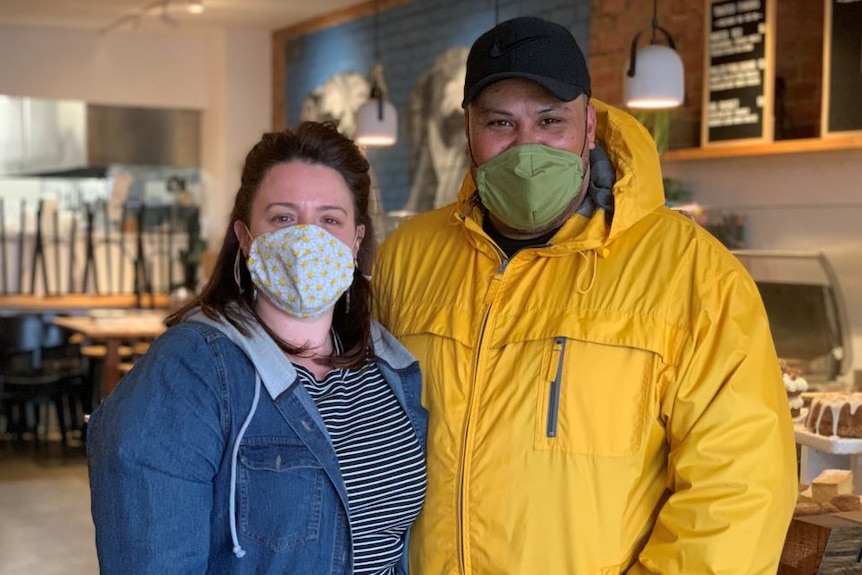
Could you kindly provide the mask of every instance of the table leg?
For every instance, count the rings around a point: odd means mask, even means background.
[[[120,340],[116,338],[109,338],[105,340],[106,350],[106,354],[103,367],[102,388],[102,399],[106,398],[113,390],[120,378],[120,373],[119,366],[120,358],[119,354]]]

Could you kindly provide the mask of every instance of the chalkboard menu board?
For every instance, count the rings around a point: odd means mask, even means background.
[[[823,98],[824,110],[822,124],[824,134],[845,133],[853,131],[862,131],[862,0],[826,0],[824,64],[824,94]]]
[[[709,0],[706,16],[706,87],[704,91],[702,145],[727,142],[771,140],[773,120],[772,115],[773,38],[774,0]]]

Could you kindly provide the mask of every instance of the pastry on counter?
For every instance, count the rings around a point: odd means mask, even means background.
[[[859,495],[852,493],[853,477],[852,471],[840,469],[826,469],[813,479],[810,486],[806,486],[800,491],[794,511],[794,515],[818,515],[842,512],[862,510],[862,500]]]
[[[801,374],[799,369],[790,367],[785,360],[779,360],[779,366],[782,373],[784,385],[790,406],[791,416],[794,418],[800,417],[802,413],[803,403],[802,393],[808,390],[808,382]]]
[[[853,485],[853,476],[852,471],[843,469],[825,469],[813,480],[810,487],[813,500],[818,503],[823,503],[828,501],[838,495],[848,494],[852,493]]]
[[[813,433],[827,437],[862,438],[862,392],[836,392],[818,395],[812,398],[805,424],[807,429]]]

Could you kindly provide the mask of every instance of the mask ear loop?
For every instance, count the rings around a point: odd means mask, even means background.
[[[478,165],[474,158],[470,136],[469,126],[468,126],[466,138],[467,139],[466,152],[470,160],[471,166],[471,174],[477,187],[471,198],[467,203],[463,212],[464,213],[457,213],[453,219],[449,220],[450,225],[456,226],[461,224],[459,220],[466,220],[473,207],[482,205],[479,195],[476,174],[476,170],[478,169]]]
[[[235,255],[234,270],[233,268],[235,282],[238,288],[240,297],[244,295],[246,290],[244,288],[242,284],[241,271],[241,267],[242,250],[241,245],[238,245],[236,256]],[[252,297],[252,301],[255,301],[257,296],[257,290],[253,288]],[[250,237],[251,233],[247,226],[244,222],[241,222]],[[239,243],[239,238],[237,238],[237,239]]]
[[[241,248],[238,247],[235,259],[233,272],[234,276],[234,279],[239,291],[239,295],[242,296],[245,291],[242,285],[241,278],[240,264],[241,254]]]
[[[234,267],[234,279],[239,291],[240,298],[244,295],[246,290],[243,288],[241,276],[241,248],[238,247],[237,253],[235,258]],[[257,298],[257,290],[253,285],[251,295],[251,301],[255,302]]]
[[[350,311],[351,295],[350,296],[355,280],[356,274],[361,272],[359,266],[358,259],[354,256],[354,272],[353,274],[354,280],[353,280],[345,293],[345,315],[349,315]]]

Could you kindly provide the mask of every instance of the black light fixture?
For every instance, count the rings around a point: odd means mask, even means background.
[[[675,49],[675,44],[669,32],[658,24],[657,15],[657,0],[654,0],[653,17],[650,28],[651,34],[650,44],[638,49],[638,41],[645,30],[638,32],[632,41],[630,57],[624,81],[624,94],[626,105],[632,108],[658,109],[675,107],[682,104],[684,97],[684,71],[682,61]],[[659,44],[657,32],[663,34],[668,45]]]
[[[379,41],[379,0],[375,4],[374,27],[374,57],[375,61],[371,68],[370,75],[371,86],[369,98],[356,112],[356,136],[355,140],[359,145],[380,147],[393,145],[396,141],[398,128],[397,111],[392,103],[386,99],[386,88],[380,56]]]

